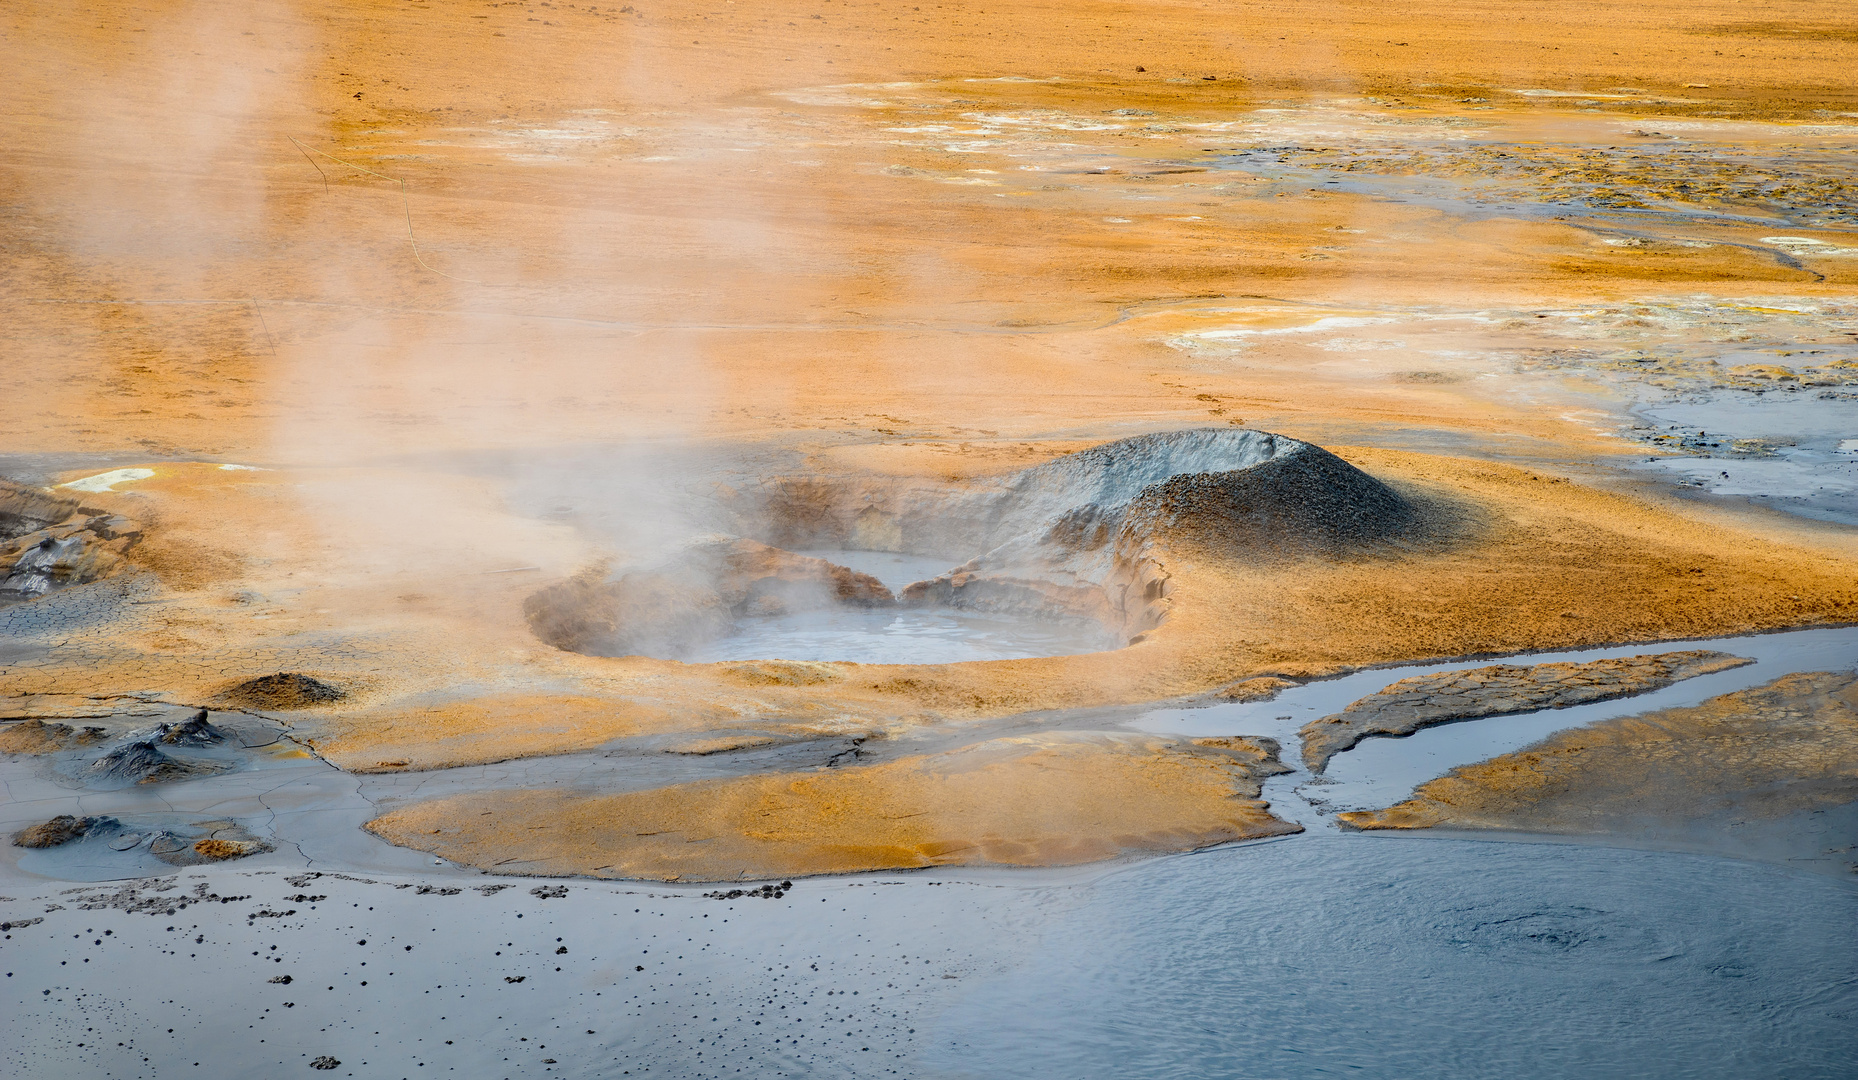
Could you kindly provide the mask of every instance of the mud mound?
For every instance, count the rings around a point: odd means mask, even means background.
[[[80,505],[77,501],[40,489],[0,479],[0,540],[11,540],[65,521],[80,512]]]
[[[139,784],[154,783],[183,778],[201,770],[197,767],[177,760],[163,753],[151,738],[126,744],[96,760],[88,768],[91,777],[103,780],[125,781]]]
[[[588,575],[549,587],[527,598],[524,611],[537,637],[559,648],[596,655],[677,657],[702,644],[730,633],[738,616],[779,614],[834,605],[877,607],[895,603],[894,595],[876,578],[821,559],[799,555],[752,540],[724,537],[706,537],[683,547],[658,566],[607,580],[603,574]]]
[[[679,655],[707,641],[728,634],[733,618],[715,591],[696,582],[681,584],[654,574],[632,574],[611,582],[599,577],[581,577],[549,587],[525,599],[524,612],[535,635],[556,648],[595,655]]]
[[[211,830],[204,835],[181,832],[163,832],[151,839],[149,850],[156,858],[175,866],[191,866],[230,860],[274,850],[274,846],[232,821],[195,822],[193,827]]]
[[[947,575],[908,587],[904,600],[1048,617],[1089,617],[1129,638],[1147,631],[1164,617],[1169,575],[1152,551],[1160,543],[1187,543],[1218,557],[1259,561],[1335,555],[1389,541],[1413,531],[1421,518],[1416,508],[1391,488],[1319,447],[1274,434],[1240,429],[1203,429],[1142,436],[1071,454],[1007,479],[990,514],[993,544],[987,552]]]
[[[206,746],[215,744],[224,740],[225,734],[209,722],[207,710],[200,710],[192,718],[177,724],[160,724],[157,739],[161,744],[185,746]]]
[[[61,815],[48,821],[30,827],[15,834],[13,844],[20,847],[41,849],[56,847],[80,838],[92,832],[116,828],[118,824],[115,818],[103,817],[76,817],[68,815]]]
[[[222,695],[223,699],[231,703],[254,708],[284,710],[306,708],[341,700],[347,695],[337,687],[300,673],[280,673],[256,678],[238,684]]]
[[[1401,536],[1417,522],[1417,508],[1384,484],[1327,451],[1307,443],[1278,439],[1279,452],[1267,460],[1230,470],[1176,475],[1145,488],[1129,505],[1121,526],[1134,536],[1189,540],[1222,553],[1253,558],[1333,554]]]
[[[121,555],[141,540],[141,528],[134,521],[99,510],[84,508],[74,500],[0,480],[0,604],[22,602],[68,586],[98,580],[116,572],[122,565]]]
[[[1156,626],[1165,615],[1170,576],[1153,549],[1164,543],[1190,543],[1221,558],[1252,560],[1333,556],[1409,534],[1420,518],[1416,508],[1386,485],[1317,446],[1270,433],[1225,427],[1150,434],[1089,448],[1013,474],[960,484],[807,477],[771,481],[752,493],[731,495],[740,527],[785,544],[921,553],[973,552],[976,556],[948,573],[907,586],[900,599],[914,606],[941,605],[1036,621],[1107,628],[1120,643]],[[592,654],[676,657],[729,632],[742,615],[774,615],[832,604],[881,606],[894,600],[876,578],[749,539],[707,538],[694,542],[661,565],[609,580],[604,573],[558,584],[530,598],[524,609],[537,636],[560,648]]]
[[[84,745],[101,741],[105,736],[104,728],[87,726],[80,732],[68,725],[57,723],[48,724],[41,720],[33,719],[9,725],[0,730],[0,752],[37,754],[50,753],[73,746]]]

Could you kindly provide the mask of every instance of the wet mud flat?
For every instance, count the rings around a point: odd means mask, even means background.
[[[710,889],[436,874],[198,871],[86,888],[9,885],[4,892],[6,1053],[40,1075],[419,1075],[416,1069],[480,1076],[1030,1076],[1322,1075],[1492,1077],[1544,1070],[1613,1078],[1674,1070],[1697,1077],[1840,1076],[1853,1054],[1850,920],[1858,911],[1858,891],[1841,882],[1738,860],[1603,848],[1356,836],[1276,840],[1120,867],[1007,873],[948,870],[801,881],[771,897]],[[1388,993],[1428,1002],[1426,1009],[1384,1009]]]
[[[313,759],[260,759],[190,779],[83,790],[44,759],[13,757],[7,782],[26,818],[73,810],[146,829],[155,791],[166,814],[234,813],[274,848],[225,866],[154,866],[83,838],[15,859],[0,882],[12,1055],[46,1073],[363,1075],[428,1068],[480,1075],[913,1076],[1023,1076],[1231,1074],[1326,1075],[1341,1067],[1367,1075],[1501,1076],[1541,1065],[1622,1078],[1680,1059],[1686,1075],[1740,1077],[1781,1062],[1789,1075],[1836,1077],[1851,1053],[1853,947],[1834,929],[1858,913],[1858,891],[1839,865],[1788,862],[1798,829],[1739,847],[1699,834],[1697,855],[1635,847],[1623,836],[1543,843],[1337,832],[1331,797],[1385,806],[1447,762],[1481,759],[1497,743],[1769,682],[1785,671],[1836,668],[1858,662],[1858,630],[1830,629],[1720,640],[1666,655],[1749,659],[1625,697],[1372,736],[1332,757],[1319,784],[1288,754],[1260,795],[1303,834],[1174,856],[1055,869],[933,868],[912,873],[806,877],[765,888],[541,879],[482,872],[385,844],[359,828],[385,805],[418,803],[444,791],[629,789],[801,764],[793,748],[749,747],[739,753],[574,755],[420,774],[347,775]],[[1221,705],[1136,712],[1121,722],[1223,745],[1238,731],[1275,731],[1289,747],[1308,718],[1338,713],[1409,674],[1490,670],[1489,660],[1359,672],[1333,681],[1254,680]],[[1623,648],[1510,658],[1526,670],[1572,670],[1644,651]],[[1277,1036],[1266,1044],[1219,1018],[1266,1016]],[[1436,1003],[1422,1012],[1378,1008],[1389,988]],[[1428,742],[1403,771],[1378,749],[1407,750]],[[1117,718],[1095,715],[1043,720],[1101,728]]]

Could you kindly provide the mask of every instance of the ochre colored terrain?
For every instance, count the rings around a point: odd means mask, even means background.
[[[437,799],[387,813],[367,826],[385,839],[469,865],[535,874],[710,881],[958,865],[1068,865],[1145,852],[1182,850],[1302,831],[1272,816],[1258,799],[1258,780],[1286,769],[1276,761],[1276,746],[1237,738],[1173,742],[1148,736],[1058,736],[988,740],[947,753],[908,757],[868,767],[759,775],[620,794],[592,795],[554,790],[508,791]]]
[[[1554,833],[1628,833],[1656,824],[1770,818],[1846,805],[1858,799],[1858,676],[1846,673],[1796,673],[1757,688],[1719,696],[1694,707],[1662,710],[1561,732],[1523,750],[1462,768],[1418,788],[1413,799],[1384,810],[1341,814],[1341,821],[1360,829],[1469,828]]]
[[[715,3],[130,2],[89,9],[32,0],[0,12],[0,358],[0,475],[51,484],[136,465],[155,475],[80,499],[143,528],[91,609],[9,607],[0,661],[3,716],[75,720],[138,694],[206,708],[254,677],[301,671],[346,696],[277,713],[331,762],[355,770],[430,769],[677,734],[689,748],[890,732],[1046,709],[1138,703],[1402,660],[1699,637],[1858,620],[1858,542],[1848,529],[1671,498],[1613,470],[1645,449],[1621,438],[1616,376],[1690,378],[1692,368],[1589,351],[1760,337],[1843,341],[1808,308],[1845,302],[1858,275],[1834,216],[1858,197],[1836,154],[1852,139],[1851,11],[1839,3],[1462,4],[1095,2],[918,5]],[[524,599],[613,555],[609,541],[553,504],[628,514],[634,479],[676,453],[740,472],[974,479],[1131,434],[1207,424],[1259,427],[1319,443],[1433,511],[1434,529],[1413,543],[1327,563],[1171,548],[1169,619],[1137,646],[1086,656],[948,666],[687,664],[563,653],[529,632]],[[934,787],[945,832],[896,834],[891,854],[805,855],[809,866],[906,865],[894,852],[957,839],[1008,863],[1217,842],[1249,829],[1211,812],[1214,781],[1072,837],[1028,826],[996,850],[976,805],[998,787]],[[1600,209],[1679,203],[1721,213],[1678,228],[1569,213],[1463,212],[1329,185],[1342,173],[1501,184]],[[578,873],[621,844],[571,795],[513,802],[581,829],[532,862]],[[870,809],[929,775],[897,762],[817,782]],[[1858,374],[1792,359],[1710,378],[1845,389]],[[1118,745],[1099,775],[1213,766]],[[597,796],[684,814],[684,794]],[[1678,160],[1662,152],[1673,131],[1711,152]],[[1224,158],[1260,145],[1286,147],[1285,161]],[[391,819],[444,827],[440,812],[411,806]],[[671,865],[639,846],[631,874]],[[798,780],[734,780],[741,793]]]
[[[1423,728],[1439,724],[1574,705],[1635,695],[1664,687],[1681,680],[1749,664],[1753,660],[1708,650],[1689,650],[1680,652],[1533,665],[1509,664],[1405,678],[1351,704],[1341,712],[1320,718],[1300,728],[1305,763],[1312,773],[1320,774],[1333,756],[1372,736],[1405,736]]]
[[[176,524],[149,558],[157,577],[185,582],[109,622],[62,631],[57,644],[11,660],[3,673],[13,715],[63,716],[91,700],[158,690],[185,704],[210,705],[242,681],[280,671],[303,672],[345,689],[342,701],[282,713],[317,750],[346,769],[435,768],[586,749],[631,736],[752,726],[787,737],[850,734],[1048,709],[1136,703],[1208,692],[1261,674],[1305,678],[1399,660],[1693,637],[1852,621],[1858,614],[1858,564],[1842,555],[1768,541],[1555,478],[1489,463],[1380,450],[1346,451],[1366,471],[1430,502],[1445,521],[1428,542],[1344,560],[1244,559],[1186,549],[1164,555],[1174,586],[1166,622],[1139,644],[1106,653],[960,665],[787,664],[760,662],[695,665],[637,657],[588,657],[549,648],[530,634],[521,603],[549,573],[569,574],[589,547],[566,530],[495,512],[476,483],[431,492],[425,530],[405,531],[393,517],[339,545],[321,542],[316,522],[288,515],[301,481],[290,473],[155,465],[156,477],[88,500]],[[228,536],[243,538],[245,554],[215,547]],[[456,534],[444,528],[446,505],[461,518]],[[538,573],[486,573],[527,562]]]

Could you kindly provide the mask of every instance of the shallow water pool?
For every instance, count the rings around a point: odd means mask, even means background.
[[[735,634],[703,645],[686,658],[691,662],[774,659],[892,664],[936,664],[1043,657],[1097,651],[1114,645],[1094,629],[1002,618],[943,608],[875,610],[841,609],[737,620]]]
[[[733,635],[707,643],[683,658],[692,663],[768,659],[896,664],[940,664],[1067,655],[1099,651],[1119,644],[1098,628],[1082,624],[1048,623],[940,607],[889,609],[834,608],[769,617],[739,617]],[[959,558],[841,549],[817,549],[797,552],[871,575],[898,594],[909,584],[939,576],[965,560]]]
[[[934,1025],[924,1065],[941,1076],[1178,1078],[1850,1077],[1858,1057],[1858,945],[1846,931],[1858,911],[1858,890],[1843,882],[1728,859],[1583,846],[1355,837],[1307,837],[1146,863],[1074,892],[1072,906],[1047,914],[1024,963],[974,985]]]

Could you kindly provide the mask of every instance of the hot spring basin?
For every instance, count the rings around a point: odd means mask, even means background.
[[[876,664],[938,664],[1057,656],[1099,651],[1117,645],[1102,629],[1078,624],[1046,623],[940,607],[871,610],[840,607],[775,616],[739,618],[733,634],[704,644],[681,659],[694,663],[768,659],[858,662]],[[882,552],[822,549],[797,552],[872,575],[895,593],[910,583],[938,576],[960,563],[961,559]]]

